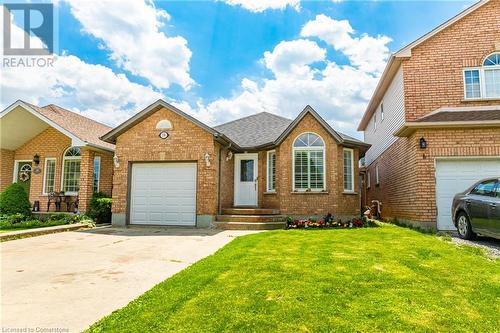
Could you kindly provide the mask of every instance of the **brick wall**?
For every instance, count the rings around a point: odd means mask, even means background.
[[[12,183],[13,178],[14,164],[14,160],[15,152],[10,150],[5,149],[1,149],[0,152],[0,192],[4,191],[6,187]]]
[[[464,101],[463,68],[468,67],[480,66],[487,55],[495,51],[495,44],[500,42],[500,0],[492,0],[487,4],[431,38],[412,50],[412,57],[403,62],[406,117],[406,121],[412,121],[438,108],[446,106],[470,106],[499,104],[500,100],[492,101]]]
[[[128,130],[117,138],[116,151],[120,166],[114,169],[113,188],[113,213],[125,213],[127,209],[127,198],[128,184],[129,162],[152,161],[197,161],[197,215],[216,215],[217,208],[218,147],[215,143],[212,135],[200,127],[180,116],[166,109],[162,108]],[[156,124],[163,119],[168,119],[172,124],[172,129],[168,131],[170,135],[168,139],[163,140],[158,137],[159,132],[156,128]],[[210,153],[212,163],[210,167],[205,166],[204,153]]]
[[[54,186],[55,191],[61,191],[61,176],[63,159],[63,155],[66,149],[71,146],[71,139],[66,136],[55,129],[50,127],[18,148],[16,151],[12,152],[2,150],[2,163],[1,172],[2,186],[7,186],[12,183],[13,174],[14,160],[32,160],[35,154],[40,155],[40,163],[38,166],[41,172],[37,174],[32,171],[30,182],[30,200],[32,203],[36,200],[40,201],[40,209],[46,212],[48,199],[47,195],[43,195],[43,189],[45,158],[55,158],[56,162]],[[93,173],[93,158],[96,154],[101,156],[101,178],[100,187],[106,193],[111,194],[112,174],[112,153],[91,150],[87,148],[82,148],[81,172],[79,197],[80,203],[79,208],[81,212],[85,212],[88,207],[88,202],[92,195]],[[55,206],[51,204],[51,211],[55,211]],[[7,163],[4,164],[4,155]],[[61,209],[65,209],[64,204]],[[34,163],[31,167],[35,168]]]
[[[500,156],[500,132],[497,128],[463,129],[436,129],[418,130],[408,138],[401,138],[373,163],[367,168],[371,175],[371,187],[367,190],[368,200],[381,200],[383,204],[382,209],[383,218],[398,218],[422,223],[435,228],[437,214],[435,192],[435,161],[437,157],[459,157],[463,156],[472,157]],[[428,149],[419,149],[419,140],[423,136],[428,144]],[[375,168],[379,165],[380,185],[375,186]]]
[[[496,129],[438,129],[417,131],[407,138],[400,138],[394,143],[366,169],[371,175],[371,186],[367,191],[367,202],[374,200],[382,200],[382,215],[386,218],[397,218],[419,223],[424,226],[435,227],[436,219],[435,180],[435,158],[448,156],[500,156],[500,130]],[[500,40],[500,0],[493,0],[482,7],[413,49],[411,57],[403,61],[406,121],[413,121],[441,107],[499,105],[500,100],[476,101],[464,101],[463,68],[468,67],[480,66],[484,58],[495,50]],[[428,144],[428,149],[420,150],[418,142],[424,136]],[[379,165],[380,185],[375,186],[375,167]]]

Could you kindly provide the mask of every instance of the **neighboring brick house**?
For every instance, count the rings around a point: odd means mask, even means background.
[[[365,157],[366,173],[365,179],[367,203],[377,200],[382,202],[382,217],[395,218],[407,223],[443,230],[454,229],[451,213],[451,202],[454,195],[465,190],[476,181],[486,177],[500,175],[500,0],[491,0],[479,2],[396,53],[391,57],[357,130],[364,131],[365,142],[372,144]]]
[[[308,105],[294,121],[268,113],[260,113],[211,128],[160,99],[102,137],[107,142],[116,144],[116,162],[113,186],[113,225],[139,224],[160,225],[179,225],[205,227],[213,224],[225,228],[241,227],[238,223],[255,228],[268,226],[276,222],[282,222],[282,216],[269,214],[321,216],[331,213],[338,217],[352,217],[360,215],[360,208],[358,176],[358,159],[369,146],[360,141],[335,131]]]
[[[100,191],[111,195],[114,146],[99,139],[99,137],[112,129],[104,125],[55,105],[40,107],[18,100],[0,113],[0,192],[13,182],[18,182],[28,191],[30,203],[40,202],[40,211],[46,211],[49,197],[62,201],[61,206],[62,211],[67,211],[66,200],[69,204],[69,210],[74,211],[74,204],[78,198],[80,212],[86,212],[93,192]],[[51,204],[51,211],[56,210],[56,204]],[[64,196],[59,192],[64,191]]]

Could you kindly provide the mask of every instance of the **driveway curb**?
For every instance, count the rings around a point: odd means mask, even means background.
[[[77,224],[72,224],[56,226],[30,229],[3,233],[0,233],[0,242],[18,239],[23,238],[33,237],[43,235],[68,231],[73,231],[83,229],[91,228],[90,224],[82,223],[75,223]]]

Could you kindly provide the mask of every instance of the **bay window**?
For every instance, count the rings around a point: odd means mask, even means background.
[[[344,176],[344,191],[349,192],[354,192],[354,166],[353,151],[354,150],[345,148],[343,151],[343,157],[344,166],[343,164]]]
[[[315,191],[320,191],[325,190],[325,148],[324,141],[317,134],[311,133],[304,133],[297,137],[293,144],[293,190],[298,191],[304,191],[308,190]]]

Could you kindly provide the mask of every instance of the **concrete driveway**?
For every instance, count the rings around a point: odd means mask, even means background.
[[[155,285],[197,261],[215,252],[237,236],[252,233],[248,231],[224,231],[184,229],[137,228],[121,229],[108,227],[86,231],[67,232],[5,242],[1,244],[1,320],[2,332],[16,328],[27,328],[27,330],[56,329],[60,332],[80,332],[104,316],[122,307]]]

